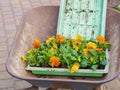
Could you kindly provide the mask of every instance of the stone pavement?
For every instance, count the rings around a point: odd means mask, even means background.
[[[25,81],[17,79],[11,76],[6,72],[5,65],[10,49],[15,35],[17,30],[18,25],[22,16],[24,13],[25,12],[30,9],[36,7],[43,5],[59,5],[59,1],[61,0],[0,0],[0,90],[22,90],[26,88],[31,87],[32,85]],[[113,80],[113,81],[106,84],[105,83],[105,87],[106,89],[104,90],[119,90],[120,88],[120,78],[118,77],[117,79]],[[30,90],[29,88],[28,90]],[[33,90],[32,88],[31,90]]]

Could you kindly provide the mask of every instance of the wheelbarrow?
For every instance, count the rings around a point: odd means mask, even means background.
[[[57,76],[48,76],[38,75],[34,75],[30,72],[25,70],[25,64],[21,61],[21,57],[25,52],[27,50],[31,47],[31,41],[33,41],[35,39],[39,39],[42,41],[46,40],[46,36],[48,36],[55,35],[56,33],[57,28],[57,24],[59,8],[58,6],[40,6],[42,7],[35,8],[27,12],[23,17],[20,24],[18,29],[19,29],[17,33],[12,47],[7,61],[7,70],[12,76],[26,81],[38,87],[48,88],[54,85],[58,85],[60,88],[61,84],[64,84],[66,86],[67,86],[72,89],[79,90],[94,90],[101,85],[108,82],[113,80],[114,79],[119,75],[120,71],[120,17],[120,13],[115,10],[111,8],[108,8],[107,13],[106,35],[106,38],[108,42],[112,44],[112,46],[110,50],[110,55],[109,60],[110,66],[108,74],[107,74],[100,78],[88,77],[77,77]]]

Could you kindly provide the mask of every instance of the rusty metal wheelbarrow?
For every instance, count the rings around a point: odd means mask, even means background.
[[[107,18],[106,37],[107,41],[112,44],[112,46],[110,52],[110,56],[109,60],[110,64],[109,73],[100,78],[84,77],[76,77],[58,76],[52,76],[34,75],[30,72],[26,71],[25,68],[26,67],[20,58],[29,47],[31,47],[31,41],[33,41],[35,39],[39,39],[43,41],[47,38],[45,37],[48,36],[55,35],[56,33],[58,16],[59,8],[58,6],[42,6],[44,7],[39,7],[31,10],[26,13],[21,22],[19,26],[19,29],[16,35],[16,37],[9,56],[7,63],[7,69],[10,74],[15,77],[20,79],[25,80],[36,86],[41,87],[47,87],[45,88],[52,86],[52,84],[60,83],[64,83],[70,86],[70,88],[77,90],[92,90],[101,85],[102,84],[106,83],[114,79],[119,75],[120,71],[120,17],[120,13],[115,10],[111,8],[108,8],[107,13]]]

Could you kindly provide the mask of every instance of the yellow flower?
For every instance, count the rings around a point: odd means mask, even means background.
[[[38,49],[39,47],[40,49],[40,41],[38,40],[34,40],[33,44],[32,44],[34,48]]]
[[[23,62],[25,62],[25,56],[21,56],[22,63]]]
[[[55,45],[52,46],[54,47],[52,48],[57,49],[57,46]]]
[[[73,45],[74,50],[77,51],[78,51],[78,47],[75,45]]]
[[[85,48],[84,51],[84,55],[89,56],[90,56],[89,49]]]
[[[64,42],[64,40],[67,39],[63,36],[60,36],[60,34],[58,34],[56,38],[56,41],[60,43]]]
[[[77,72],[80,66],[78,63],[75,63],[72,67],[70,71],[72,73]]]
[[[77,35],[75,36],[75,40],[83,40],[85,38],[81,37],[83,36]]]
[[[46,44],[48,44],[56,39],[53,37],[48,37],[50,36],[46,37],[49,39],[46,40]]]
[[[28,50],[27,53],[30,54],[34,52],[32,50]]]
[[[97,45],[96,44],[92,42],[88,42],[86,46],[87,46],[88,49],[96,49],[97,47]]]
[[[60,58],[55,56],[52,56],[49,60],[50,64],[51,63],[53,69],[54,66],[57,67],[60,65]]]
[[[82,43],[80,41],[74,40],[73,44],[74,43],[76,45],[81,45]]]
[[[52,52],[55,50],[53,47],[49,50]]]
[[[96,40],[101,43],[104,43],[105,42],[105,38],[101,35],[100,35],[96,37]]]

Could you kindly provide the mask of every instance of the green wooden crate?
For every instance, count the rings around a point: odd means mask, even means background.
[[[67,37],[71,37],[74,38],[76,34],[78,34],[82,36],[88,38],[86,39],[94,38],[99,35],[103,35],[104,37],[105,33],[105,28],[106,14],[107,0],[61,0],[59,17],[58,24],[57,34],[59,34],[63,35]]]
[[[86,37],[86,39],[96,38],[96,36],[101,35],[105,36],[105,28],[106,14],[107,0],[61,0],[59,15],[58,23],[57,34],[63,35],[67,37],[67,38],[71,37],[74,38],[76,34],[77,35],[80,35],[84,37]],[[74,73],[69,73],[71,72],[67,69],[63,68],[50,68],[36,67],[32,67],[28,66],[27,65],[26,70],[31,70],[33,74],[45,75],[49,75],[66,76],[84,76],[97,77],[101,77],[105,74],[108,73],[109,67],[108,55],[108,51],[106,52],[107,56],[107,60],[108,64],[105,67],[105,69],[98,70],[94,71],[90,69],[81,69]]]

